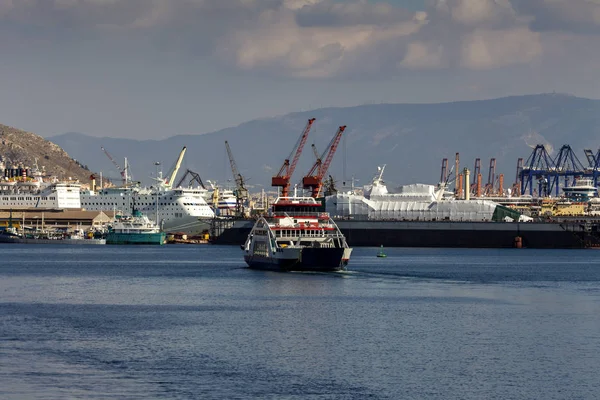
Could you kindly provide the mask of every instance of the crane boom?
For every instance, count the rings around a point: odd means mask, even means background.
[[[277,175],[272,178],[272,186],[277,187],[282,187],[282,196],[288,196],[290,184],[290,179],[294,172],[311,128],[316,118],[310,118],[290,154],[284,162]],[[292,160],[290,164],[290,159]]]
[[[165,184],[168,188],[172,188],[173,184],[173,182],[179,170],[185,153],[187,148],[184,146],[181,151],[177,160],[174,168],[169,178],[165,180]]]
[[[236,184],[236,189],[235,193],[236,199],[236,213],[239,215],[243,214],[243,203],[248,197],[248,191],[245,186],[244,178],[239,172],[236,165],[234,158],[227,140],[225,144],[230,163],[231,168]]]
[[[345,125],[339,127],[336,133],[325,150],[324,150],[322,154],[313,165],[309,172],[303,179],[303,187],[311,190],[311,196],[316,197],[318,196],[323,185],[323,179],[330,165],[346,126]],[[326,161],[322,161],[324,157]]]
[[[103,147],[101,147],[101,149],[118,170],[121,176],[122,181],[124,185],[127,184],[128,179],[127,168],[127,164],[125,168],[126,169],[121,168],[120,166],[114,159],[107,150]]]

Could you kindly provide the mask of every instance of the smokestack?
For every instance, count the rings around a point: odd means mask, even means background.
[[[465,167],[463,171],[464,177],[464,182],[470,182],[469,175],[470,177],[470,171]],[[464,199],[468,201],[469,199],[470,201],[470,189],[467,184],[466,186],[465,184],[465,194]]]

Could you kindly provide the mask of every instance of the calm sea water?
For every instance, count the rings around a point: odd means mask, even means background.
[[[600,399],[600,252],[593,250],[499,250],[387,249],[388,258],[375,258],[378,249],[356,248],[347,272],[326,274],[278,273],[247,270],[238,247],[169,245],[164,247],[0,245],[0,399],[134,399],[138,398],[205,399]]]

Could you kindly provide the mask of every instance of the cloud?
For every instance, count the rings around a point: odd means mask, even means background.
[[[236,30],[221,41],[221,56],[243,69],[265,68],[274,71],[278,70],[300,77],[327,77],[345,73],[355,69],[356,63],[371,57],[379,57],[382,62],[385,58],[373,53],[373,49],[386,46],[418,31],[426,22],[406,13],[403,19],[390,23],[375,23],[377,13],[362,14],[347,5],[338,7],[322,2],[317,7],[325,5],[331,6],[319,21],[312,24],[303,24],[298,22],[298,15],[294,9],[283,7],[262,12],[256,24],[248,26],[244,29]],[[303,6],[303,19],[309,14],[314,14],[316,10],[306,10],[308,6]],[[325,19],[331,20],[336,19],[336,23],[324,23]],[[354,20],[364,15],[368,21]],[[382,20],[389,18],[382,12]],[[366,3],[359,6],[365,9]],[[367,67],[372,63],[364,62]],[[350,24],[348,18],[355,21]]]
[[[568,55],[575,39],[565,39],[566,34],[600,34],[600,0],[430,0],[422,11],[409,11],[391,3],[358,0],[187,0],[0,0],[0,46],[10,27],[19,28],[5,37],[15,41],[16,32],[27,32],[19,39],[25,42],[38,35],[46,40],[83,37],[106,38],[113,41],[138,40],[157,47],[159,51],[177,52],[188,57],[211,57],[215,63],[244,71],[312,79],[338,77],[393,76],[408,70],[426,69],[491,70],[516,65],[528,65],[560,55]],[[588,38],[585,43],[595,43]]]
[[[600,33],[600,1],[596,0],[512,0],[514,8],[522,14],[529,17],[531,29],[537,31],[559,31],[575,33]]]
[[[541,55],[542,49],[538,33],[532,32],[525,28],[518,28],[506,30],[492,30],[474,31],[465,36],[463,40],[461,52],[461,60],[462,66],[471,69],[484,69],[497,68],[505,66],[533,61]]]

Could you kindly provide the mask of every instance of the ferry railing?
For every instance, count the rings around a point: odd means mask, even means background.
[[[329,214],[325,212],[293,212],[283,211],[281,212],[277,212],[273,213],[268,216],[274,218],[274,214],[280,214],[289,217],[316,217],[314,218],[323,217],[329,217]]]

